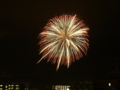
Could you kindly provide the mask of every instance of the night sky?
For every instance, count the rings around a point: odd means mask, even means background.
[[[91,79],[91,80],[95,79],[106,78],[106,73],[110,71],[109,70],[110,62],[115,59],[118,59],[120,55],[120,34],[120,30],[119,26],[120,22],[120,9],[119,0],[104,0],[106,1],[98,0],[100,1],[94,0],[95,1],[87,0],[51,0],[31,0],[27,1],[23,0],[24,1],[18,0],[0,0],[0,75],[2,76],[5,69],[7,74],[14,77],[18,77],[39,78],[39,81],[43,80],[43,81],[47,80],[51,81],[72,80],[77,80],[77,78],[81,80],[87,80]],[[46,60],[41,61],[38,65],[37,62],[41,57],[41,55],[39,55],[39,45],[37,45],[39,41],[38,36],[40,32],[42,32],[44,26],[46,25],[47,21],[57,15],[58,16],[64,14],[73,14],[71,15],[77,14],[80,18],[84,20],[86,24],[90,29],[89,33],[89,41],[90,47],[89,47],[87,55],[73,63],[71,65],[69,69],[68,70],[66,66],[60,66],[59,70],[56,73],[56,65],[52,64]]]

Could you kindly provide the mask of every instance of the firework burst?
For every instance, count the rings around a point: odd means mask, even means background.
[[[85,25],[82,20],[80,20],[75,16],[77,15],[71,16],[73,15],[62,15],[58,17],[57,16],[52,19],[50,19],[46,26],[44,28],[43,33],[42,31],[39,35],[40,37],[39,46],[40,44],[40,53],[38,54],[43,54],[42,58],[36,63],[39,63],[42,59],[47,58],[48,61],[52,61],[53,63],[57,63],[57,67],[56,69],[57,71],[61,63],[62,64],[67,65],[67,67],[69,67],[71,63],[80,58],[85,54],[87,53],[87,50],[89,46],[89,42],[87,38],[88,36],[88,32],[89,28],[85,26]]]

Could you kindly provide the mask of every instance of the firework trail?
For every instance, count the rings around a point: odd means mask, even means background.
[[[38,53],[43,55],[42,58],[36,63],[39,63],[42,59],[47,58],[48,61],[52,61],[53,63],[57,63],[57,67],[56,69],[57,71],[61,63],[62,64],[67,65],[67,67],[69,67],[71,63],[80,58],[85,54],[87,53],[87,50],[89,46],[89,40],[87,39],[88,35],[88,32],[89,28],[85,26],[85,25],[82,20],[80,20],[75,16],[77,15],[71,16],[73,15],[62,15],[58,17],[57,16],[52,19],[49,20],[47,24],[44,28],[43,32],[42,32],[39,34],[40,38],[39,44],[40,46],[40,53]]]

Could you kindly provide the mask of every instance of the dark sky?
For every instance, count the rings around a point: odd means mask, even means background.
[[[120,50],[120,35],[119,31],[120,31],[119,25],[120,17],[119,19],[120,13],[120,11],[119,0],[108,0],[104,1],[100,0],[99,1],[95,0],[94,1],[88,0],[53,0],[31,0],[27,1],[23,0],[24,1],[18,0],[0,0],[0,61],[1,59],[0,66],[0,75],[2,75],[4,70],[6,70],[7,74],[16,77],[39,77],[39,79],[44,81],[45,80],[58,81],[62,79],[74,80],[74,78],[85,79],[85,80],[90,79],[94,79],[105,78],[105,74],[109,71],[109,67],[111,60],[113,60],[119,58]],[[46,60],[41,61],[37,66],[36,63],[41,57],[41,55],[39,55],[39,46],[36,44],[39,42],[38,35],[46,24],[49,19],[52,18],[57,15],[61,15],[63,14],[76,14],[86,22],[90,29],[89,34],[89,43],[90,45],[87,56],[85,56],[81,59],[76,61],[77,62],[72,63],[69,69],[65,68],[67,67],[62,65],[56,73],[56,65],[54,65],[49,62],[48,64]]]

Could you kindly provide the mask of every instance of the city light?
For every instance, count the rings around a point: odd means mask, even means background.
[[[108,86],[111,86],[111,83],[108,83]]]

